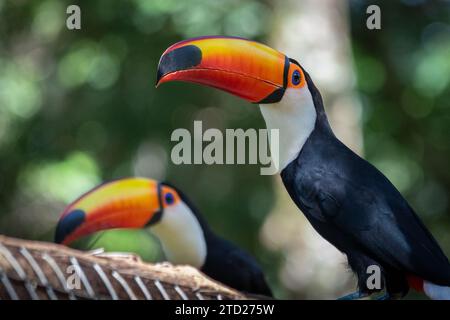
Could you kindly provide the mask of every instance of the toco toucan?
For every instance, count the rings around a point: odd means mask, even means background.
[[[346,298],[362,298],[380,290],[366,284],[371,275],[372,265],[380,267],[384,292],[383,298],[403,297],[411,287],[424,291],[429,297],[440,299],[450,298],[450,263],[436,241],[401,194],[379,170],[346,147],[333,133],[326,116],[321,96],[309,75],[297,61],[263,44],[236,37],[211,36],[185,40],[170,46],[161,56],[157,71],[157,85],[170,81],[183,81],[196,83],[220,89],[259,105],[268,129],[279,129],[279,170],[284,184],[292,199],[319,233],[347,256],[349,265],[358,276],[358,290]]]
[[[83,195],[68,206],[62,214],[58,223],[55,234],[55,242],[59,243],[68,244],[79,238],[101,230],[117,228],[148,228],[160,241],[164,253],[169,262],[176,264],[187,264],[197,268],[210,277],[240,291],[258,295],[273,296],[260,267],[250,255],[230,242],[220,237],[213,232],[195,207],[180,190],[171,185],[144,178],[126,178],[103,184]]]

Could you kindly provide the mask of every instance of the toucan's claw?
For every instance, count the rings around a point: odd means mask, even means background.
[[[382,295],[375,298],[377,299],[374,300],[390,300],[392,299],[391,295],[387,292]]]
[[[360,299],[365,298],[369,295],[368,294],[358,291],[351,293],[341,297],[336,300],[356,300]]]

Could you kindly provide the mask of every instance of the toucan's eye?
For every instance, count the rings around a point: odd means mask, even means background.
[[[165,200],[166,204],[170,205],[173,204],[174,200],[174,197],[172,193],[170,192],[169,192],[165,194]]]
[[[301,79],[300,72],[297,70],[295,70],[292,75],[292,82],[294,85],[298,85],[300,83]]]

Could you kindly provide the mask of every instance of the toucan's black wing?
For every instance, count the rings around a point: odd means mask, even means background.
[[[328,230],[334,230],[326,236],[331,243],[338,242],[344,237],[355,248],[361,248],[372,258],[383,264],[414,274],[440,285],[450,286],[450,263],[436,241],[399,192],[381,172],[340,143],[335,143],[327,146],[327,156],[316,149],[314,153],[306,149],[309,160],[305,165],[305,154],[290,166],[307,166],[302,168],[287,168],[283,174],[283,180],[289,187],[291,196],[309,217],[326,225]]]
[[[247,292],[265,296],[272,297],[272,293],[266,281],[265,276],[261,268],[251,256],[242,250],[239,249],[231,251],[227,259],[226,264],[232,269],[242,273],[243,280],[246,284]]]
[[[202,270],[206,274],[215,279],[237,290],[244,292],[272,297],[272,293],[266,281],[264,274],[262,270],[253,257],[243,250],[228,241],[218,237],[214,237],[214,239],[209,239],[208,247],[213,249],[208,250],[207,258]]]
[[[359,246],[366,249],[372,257],[381,262],[392,266],[400,270],[404,270],[440,285],[450,286],[450,266],[448,260],[435,240],[399,193],[395,198],[391,195],[397,191],[392,187],[387,187],[381,192],[376,192],[364,186],[357,186],[348,181],[341,181],[340,186],[345,190],[338,192],[325,179],[321,184],[318,194],[318,205],[323,215],[341,231],[345,233]]]

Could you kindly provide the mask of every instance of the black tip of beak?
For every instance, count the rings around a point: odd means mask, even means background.
[[[156,89],[158,87],[160,79],[162,78],[163,74],[160,69],[159,66],[158,64],[158,66],[157,75],[155,85]]]
[[[76,209],[69,213],[58,222],[55,233],[54,242],[57,243],[62,243],[69,234],[71,233],[79,226],[85,221],[86,215],[84,211]]]
[[[199,65],[202,59],[202,53],[199,47],[192,45],[188,45],[181,47],[162,55],[158,65],[157,72],[156,82],[155,86],[157,87],[162,77],[170,73],[178,71],[183,70],[189,69]]]

